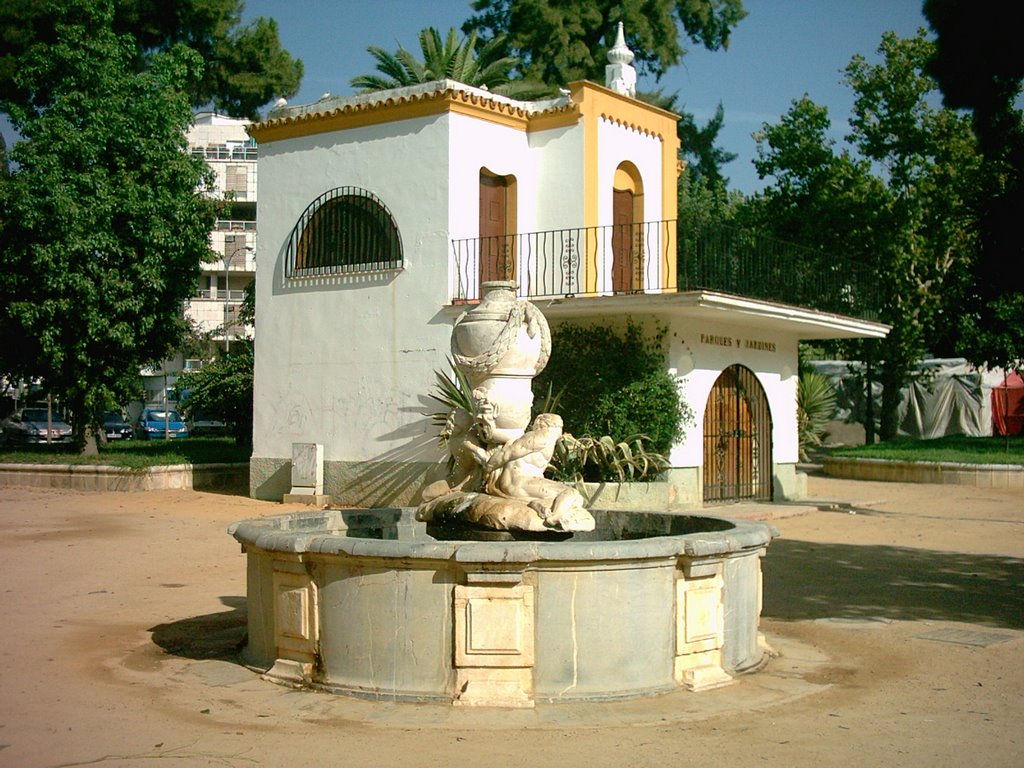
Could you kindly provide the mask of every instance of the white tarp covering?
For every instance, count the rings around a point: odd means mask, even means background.
[[[902,390],[898,412],[899,435],[927,439],[949,435],[992,436],[991,389],[1003,382],[1002,370],[980,371],[961,358],[922,360],[918,366],[923,375],[916,381]],[[809,366],[829,379],[836,391],[839,410],[835,419],[844,422],[864,422],[864,363],[853,361],[810,361]],[[874,412],[877,421],[881,406],[881,385],[873,381]]]

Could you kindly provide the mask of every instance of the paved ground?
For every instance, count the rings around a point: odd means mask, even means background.
[[[287,689],[265,682],[235,661],[244,628],[244,557],[224,530],[234,519],[283,511],[284,507],[233,496],[174,491],[137,494],[79,493],[29,489],[0,489],[0,617],[0,766],[153,766],[167,764],[206,766],[433,766],[457,763],[475,766],[686,766],[691,765],[1024,766],[1024,498],[1017,492],[811,478],[811,496],[844,503],[826,511],[792,506],[770,510],[781,533],[765,560],[764,630],[780,655],[762,672],[725,689],[617,704],[539,707],[534,712],[506,714],[434,706],[376,704]]]

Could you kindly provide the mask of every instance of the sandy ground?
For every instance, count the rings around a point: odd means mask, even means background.
[[[224,529],[233,520],[289,509],[236,496],[188,492],[117,494],[24,489],[0,489],[0,766],[248,766],[441,766],[674,766],[1024,766],[1024,500],[1020,493],[939,486],[871,483],[811,477],[810,495],[854,505],[825,511],[813,509],[774,521],[781,534],[766,556],[763,630],[779,654],[764,671],[725,689],[698,694],[679,693],[638,702],[548,707],[514,715],[427,705],[370,703],[268,684],[236,661],[245,618],[244,557]]]

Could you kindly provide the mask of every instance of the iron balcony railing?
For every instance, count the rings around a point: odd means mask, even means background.
[[[480,283],[493,280],[516,280],[527,296],[532,298],[641,293],[655,293],[675,289],[674,285],[665,285],[665,277],[676,258],[676,221],[656,221],[635,224],[586,227],[517,234],[452,240],[454,270],[453,297],[458,303],[480,299]]]
[[[204,146],[195,145],[189,148],[192,155],[208,161],[214,160],[227,161],[254,161],[258,159],[258,149],[253,146],[231,146],[220,144],[211,144]]]
[[[452,240],[454,303],[479,301],[481,283],[490,280],[516,280],[526,298],[541,298],[709,290],[865,318],[877,317],[876,282],[870,271],[838,260],[823,252],[722,225],[688,229],[685,224],[671,220],[628,225],[614,225]],[[671,283],[665,284],[665,278],[675,272]]]
[[[680,229],[677,283],[681,291],[705,289],[869,319],[877,319],[878,300],[877,279],[869,269],[837,258],[830,253],[778,240],[738,228],[715,223],[701,228]]]

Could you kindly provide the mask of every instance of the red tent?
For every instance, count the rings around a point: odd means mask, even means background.
[[[992,389],[993,434],[1000,435],[1017,435],[1024,434],[1024,378],[1018,373],[1014,372],[1006,375],[1002,383]]]

